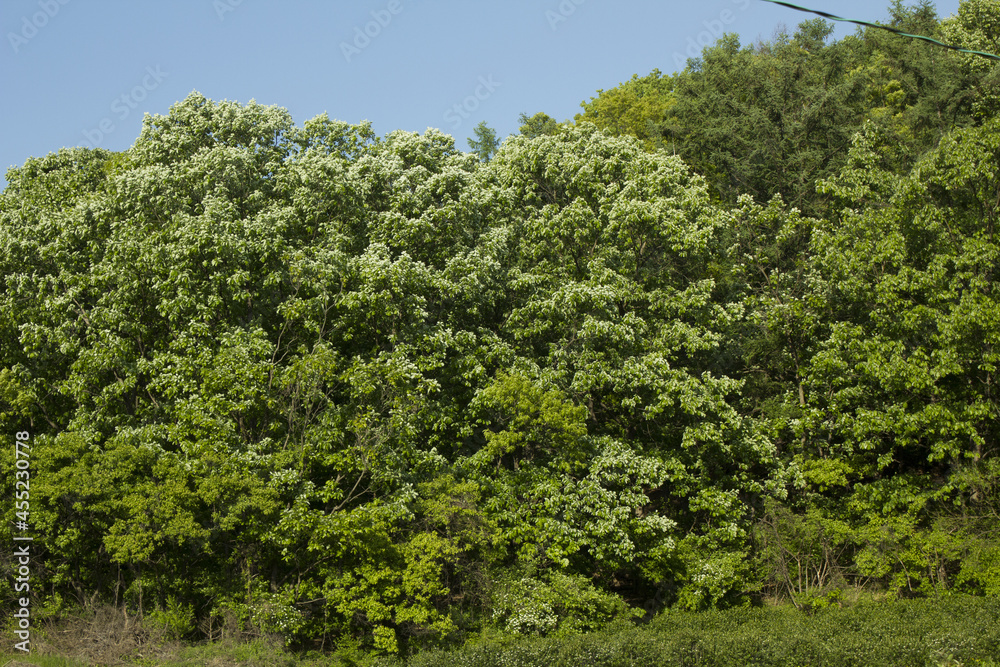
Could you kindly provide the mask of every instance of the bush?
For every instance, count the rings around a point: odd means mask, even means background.
[[[160,627],[168,639],[181,639],[193,633],[196,626],[194,612],[190,605],[182,605],[175,597],[171,596],[168,600],[166,609],[149,612],[146,617],[146,621],[153,627]]]
[[[495,621],[508,632],[518,635],[543,635],[553,634],[564,637],[579,633],[597,630],[616,618],[641,615],[641,611],[629,609],[628,605],[617,595],[600,591],[586,577],[555,572],[550,574],[543,580],[527,577],[500,583],[493,604]]]
[[[809,616],[790,606],[771,608],[742,608],[698,613],[668,610],[642,628],[618,624],[596,633],[560,638],[529,637],[513,641],[488,640],[453,652],[436,651],[417,655],[407,663],[411,667],[482,667],[586,665],[590,667],[661,667],[669,665],[696,665],[700,667],[824,665],[834,667],[862,665],[937,666],[942,665],[993,665],[1000,652],[1000,601],[956,595],[934,600],[912,600],[862,604],[852,608],[826,607]]]

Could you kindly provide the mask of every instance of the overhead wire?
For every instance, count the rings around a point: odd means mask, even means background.
[[[866,21],[844,18],[821,11],[807,8],[791,3],[778,0],[761,0],[800,11],[815,14],[834,21],[846,22],[868,27],[889,31],[900,36],[922,40],[944,48],[980,56],[1000,62],[1000,56],[990,53],[968,49],[958,46],[947,44],[927,36],[911,34],[892,27]]]

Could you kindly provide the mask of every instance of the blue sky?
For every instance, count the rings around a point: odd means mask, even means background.
[[[288,109],[297,125],[322,113],[352,123],[369,119],[379,136],[396,129],[421,132],[432,126],[452,135],[463,151],[476,123],[484,119],[502,138],[517,131],[519,113],[544,111],[559,121],[572,118],[596,92],[657,68],[667,74],[683,67],[684,59],[725,32],[739,33],[742,44],[770,38],[780,24],[792,30],[810,15],[758,0],[495,0],[489,1],[421,0],[0,0],[0,91],[0,170],[68,146],[87,145],[123,151],[140,133],[143,114],[167,114],[171,105],[196,90],[212,99],[275,104]],[[850,18],[881,21],[888,15],[889,0],[799,0],[804,5]],[[955,14],[959,0],[937,0],[939,16]],[[835,37],[854,33],[854,25],[837,23]]]

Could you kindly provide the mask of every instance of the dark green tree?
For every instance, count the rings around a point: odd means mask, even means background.
[[[824,211],[824,204],[815,191],[816,180],[832,175],[845,160],[850,138],[859,126],[864,109],[864,81],[851,73],[854,57],[850,40],[828,45],[824,44],[833,27],[820,19],[801,23],[795,35],[779,34],[772,42],[741,48],[735,35],[726,35],[715,46],[706,48],[699,62],[677,75],[674,91],[676,101],[671,110],[679,154],[708,178],[725,204],[734,205],[740,194],[749,194],[760,204],[779,194],[789,204],[811,215]]]
[[[559,125],[555,120],[543,112],[539,112],[530,117],[525,113],[521,113],[519,117],[520,128],[519,129],[520,134],[529,138],[533,138],[544,135],[551,135],[558,131]]]
[[[469,138],[468,143],[473,152],[477,155],[482,162],[488,162],[496,152],[499,145],[495,130],[488,127],[485,121],[481,121],[474,129],[475,138]]]

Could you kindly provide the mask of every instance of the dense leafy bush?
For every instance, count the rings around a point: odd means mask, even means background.
[[[966,665],[994,665],[1000,653],[1000,607],[996,600],[958,596],[932,600],[869,603],[849,608],[831,607],[809,617],[791,607],[742,609],[705,612],[668,612],[643,627],[622,626],[572,638],[526,639],[513,643],[483,643],[450,652],[427,652],[407,662],[412,667],[498,667],[505,666],[586,665],[596,667],[664,667],[674,665],[709,667],[822,665],[852,667],[859,665],[911,666]]]

